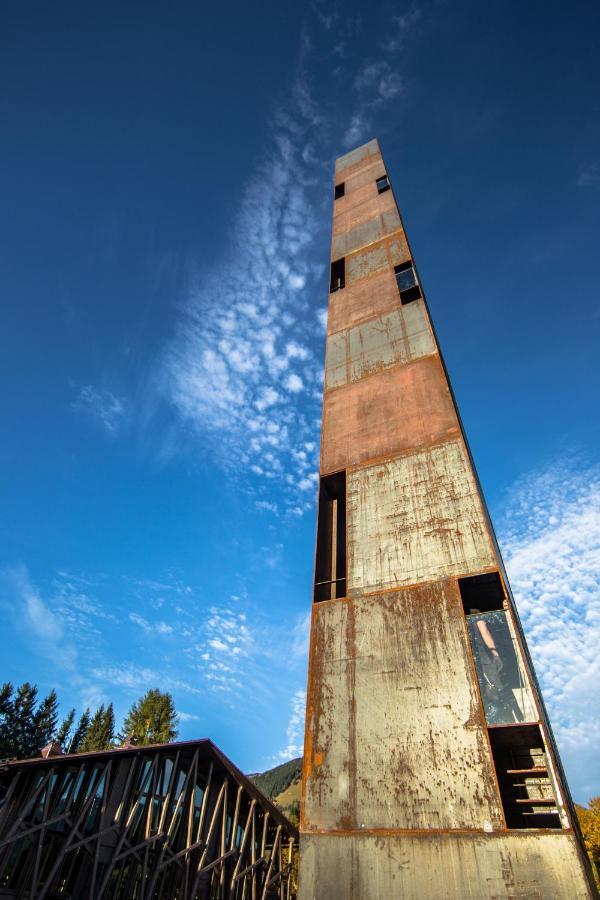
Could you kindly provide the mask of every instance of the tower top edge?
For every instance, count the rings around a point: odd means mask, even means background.
[[[335,168],[336,173],[367,158],[375,155],[381,152],[378,140],[374,137],[373,139],[359,146],[336,159]]]

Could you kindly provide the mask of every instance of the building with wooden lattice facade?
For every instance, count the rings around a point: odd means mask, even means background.
[[[294,898],[291,874],[298,833],[284,815],[208,739],[142,747],[130,746],[108,751],[0,763],[0,900],[57,900],[284,900]]]

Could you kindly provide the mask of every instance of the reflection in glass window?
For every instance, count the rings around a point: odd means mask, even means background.
[[[397,282],[400,292],[408,290],[416,285],[416,278],[414,270],[411,265],[411,267],[402,271],[397,271],[396,276]]]
[[[489,725],[509,724],[536,721],[537,715],[530,690],[527,684],[516,641],[509,624],[505,610],[469,615],[467,621],[472,648],[487,721]]]

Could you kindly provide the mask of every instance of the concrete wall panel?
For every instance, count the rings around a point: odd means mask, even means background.
[[[387,252],[384,244],[379,244],[376,246],[355,254],[346,259],[346,283],[351,285],[352,283],[381,271],[389,266],[389,261]]]
[[[381,157],[371,157],[368,162],[364,162],[360,167],[356,167],[354,172],[350,173],[346,171],[342,173],[336,179],[336,183],[343,181],[345,185],[345,202],[349,204],[359,202],[354,196],[358,192],[362,191],[367,185],[371,186],[372,195],[380,196],[377,191],[376,184],[377,179],[386,174],[385,166]]]
[[[334,260],[378,241],[384,237],[393,233],[401,228],[400,219],[397,210],[390,210],[380,215],[378,214],[372,218],[359,223],[349,230],[335,237],[332,242],[331,256]]]
[[[377,596],[318,604],[315,610],[308,702],[310,732],[314,741],[306,767],[303,830],[467,828],[500,829],[503,824],[475,679],[469,666],[469,653],[461,606],[454,580]]]
[[[400,306],[400,299],[395,276],[392,267],[386,267],[386,269],[366,280],[360,281],[330,295],[329,301],[328,324],[328,333],[331,334],[387,311]]]
[[[391,239],[384,240],[380,243],[346,257],[346,284],[351,285],[359,280],[370,276],[388,267],[392,267],[410,259],[410,252],[403,232],[399,232]]]
[[[474,477],[461,441],[452,441],[349,473],[347,485],[348,592],[373,591],[442,578],[446,575],[481,571],[496,564],[495,556]],[[413,365],[422,365],[432,358],[426,358]]]
[[[325,391],[340,386],[348,381],[355,381],[388,367],[437,352],[423,301],[416,301],[346,331],[328,337],[325,374]]]
[[[390,191],[380,195],[374,190],[373,196],[369,196],[363,202],[347,205],[344,210],[335,211],[333,222],[333,237],[337,236],[350,230],[360,224],[376,216],[391,212],[398,212]],[[335,203],[341,205],[346,198],[342,198]]]
[[[329,336],[327,340],[325,376],[325,381],[326,389],[330,389],[344,385],[348,379],[347,375],[348,361],[348,351],[347,347],[348,341],[347,332],[343,331]]]
[[[359,164],[368,158],[381,155],[377,140],[373,139],[367,143],[349,152],[336,160],[335,168],[336,174],[340,173],[345,170],[352,169]]]
[[[573,835],[561,832],[544,834],[407,836],[403,835],[353,835],[346,838],[323,835],[301,835],[299,900],[365,900],[372,897],[381,900],[535,900],[590,900],[594,896],[585,885],[583,870]]]
[[[434,354],[401,366],[384,369],[369,377],[325,393],[323,411],[321,469],[322,474],[365,462],[369,459],[404,452],[416,446],[427,446],[456,437],[460,430],[450,394],[438,355]]]

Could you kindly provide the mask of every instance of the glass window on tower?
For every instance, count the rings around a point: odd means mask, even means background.
[[[525,673],[516,639],[504,610],[482,613],[474,608],[467,617],[467,624],[486,717],[488,725],[512,724],[537,721],[538,716]]]

